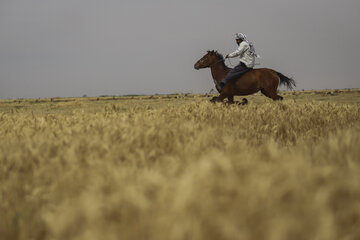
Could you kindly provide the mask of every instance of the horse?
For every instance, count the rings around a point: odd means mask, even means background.
[[[274,100],[281,100],[284,98],[276,93],[279,85],[285,85],[289,90],[296,86],[295,81],[274,70],[267,68],[259,68],[248,71],[238,78],[228,82],[222,89],[218,85],[226,76],[230,72],[231,68],[227,67],[224,62],[225,60],[222,54],[221,54],[216,51],[206,51],[208,53],[195,63],[194,68],[197,70],[210,67],[211,72],[216,88],[220,94],[219,96],[212,99],[211,102],[221,102],[227,97],[230,104],[234,103],[234,96],[242,96],[254,94],[259,91],[266,96]],[[243,100],[247,103],[246,99]]]

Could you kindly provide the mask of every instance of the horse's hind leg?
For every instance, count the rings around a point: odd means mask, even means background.
[[[274,100],[283,100],[283,97],[279,95],[277,95],[277,93],[276,89],[271,91],[268,91],[264,89],[261,89],[261,92],[266,96]]]

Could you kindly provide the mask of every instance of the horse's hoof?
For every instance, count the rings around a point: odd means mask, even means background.
[[[241,99],[244,101],[240,102],[237,102],[238,105],[247,105],[248,104],[248,100],[245,98]]]
[[[210,101],[210,102],[215,103],[216,103],[217,97],[213,97]]]

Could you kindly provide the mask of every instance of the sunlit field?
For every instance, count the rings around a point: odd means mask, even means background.
[[[143,96],[0,100],[0,239],[64,239],[97,240],[101,239],[174,240],[218,239],[260,240],[264,239],[279,240],[319,240],[360,239],[360,90],[282,92],[285,101],[275,102],[259,94],[247,97],[249,105],[210,104],[211,95],[180,94]]]

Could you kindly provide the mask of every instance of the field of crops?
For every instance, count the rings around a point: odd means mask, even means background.
[[[209,103],[211,96],[184,94],[145,96],[0,100],[0,239],[67,239],[96,240],[101,239],[172,240],[223,239],[258,240],[262,239],[281,240],[319,240],[360,239],[360,90],[342,90],[338,91],[283,92],[284,102],[274,102],[260,95],[249,96],[249,105],[242,106]]]

